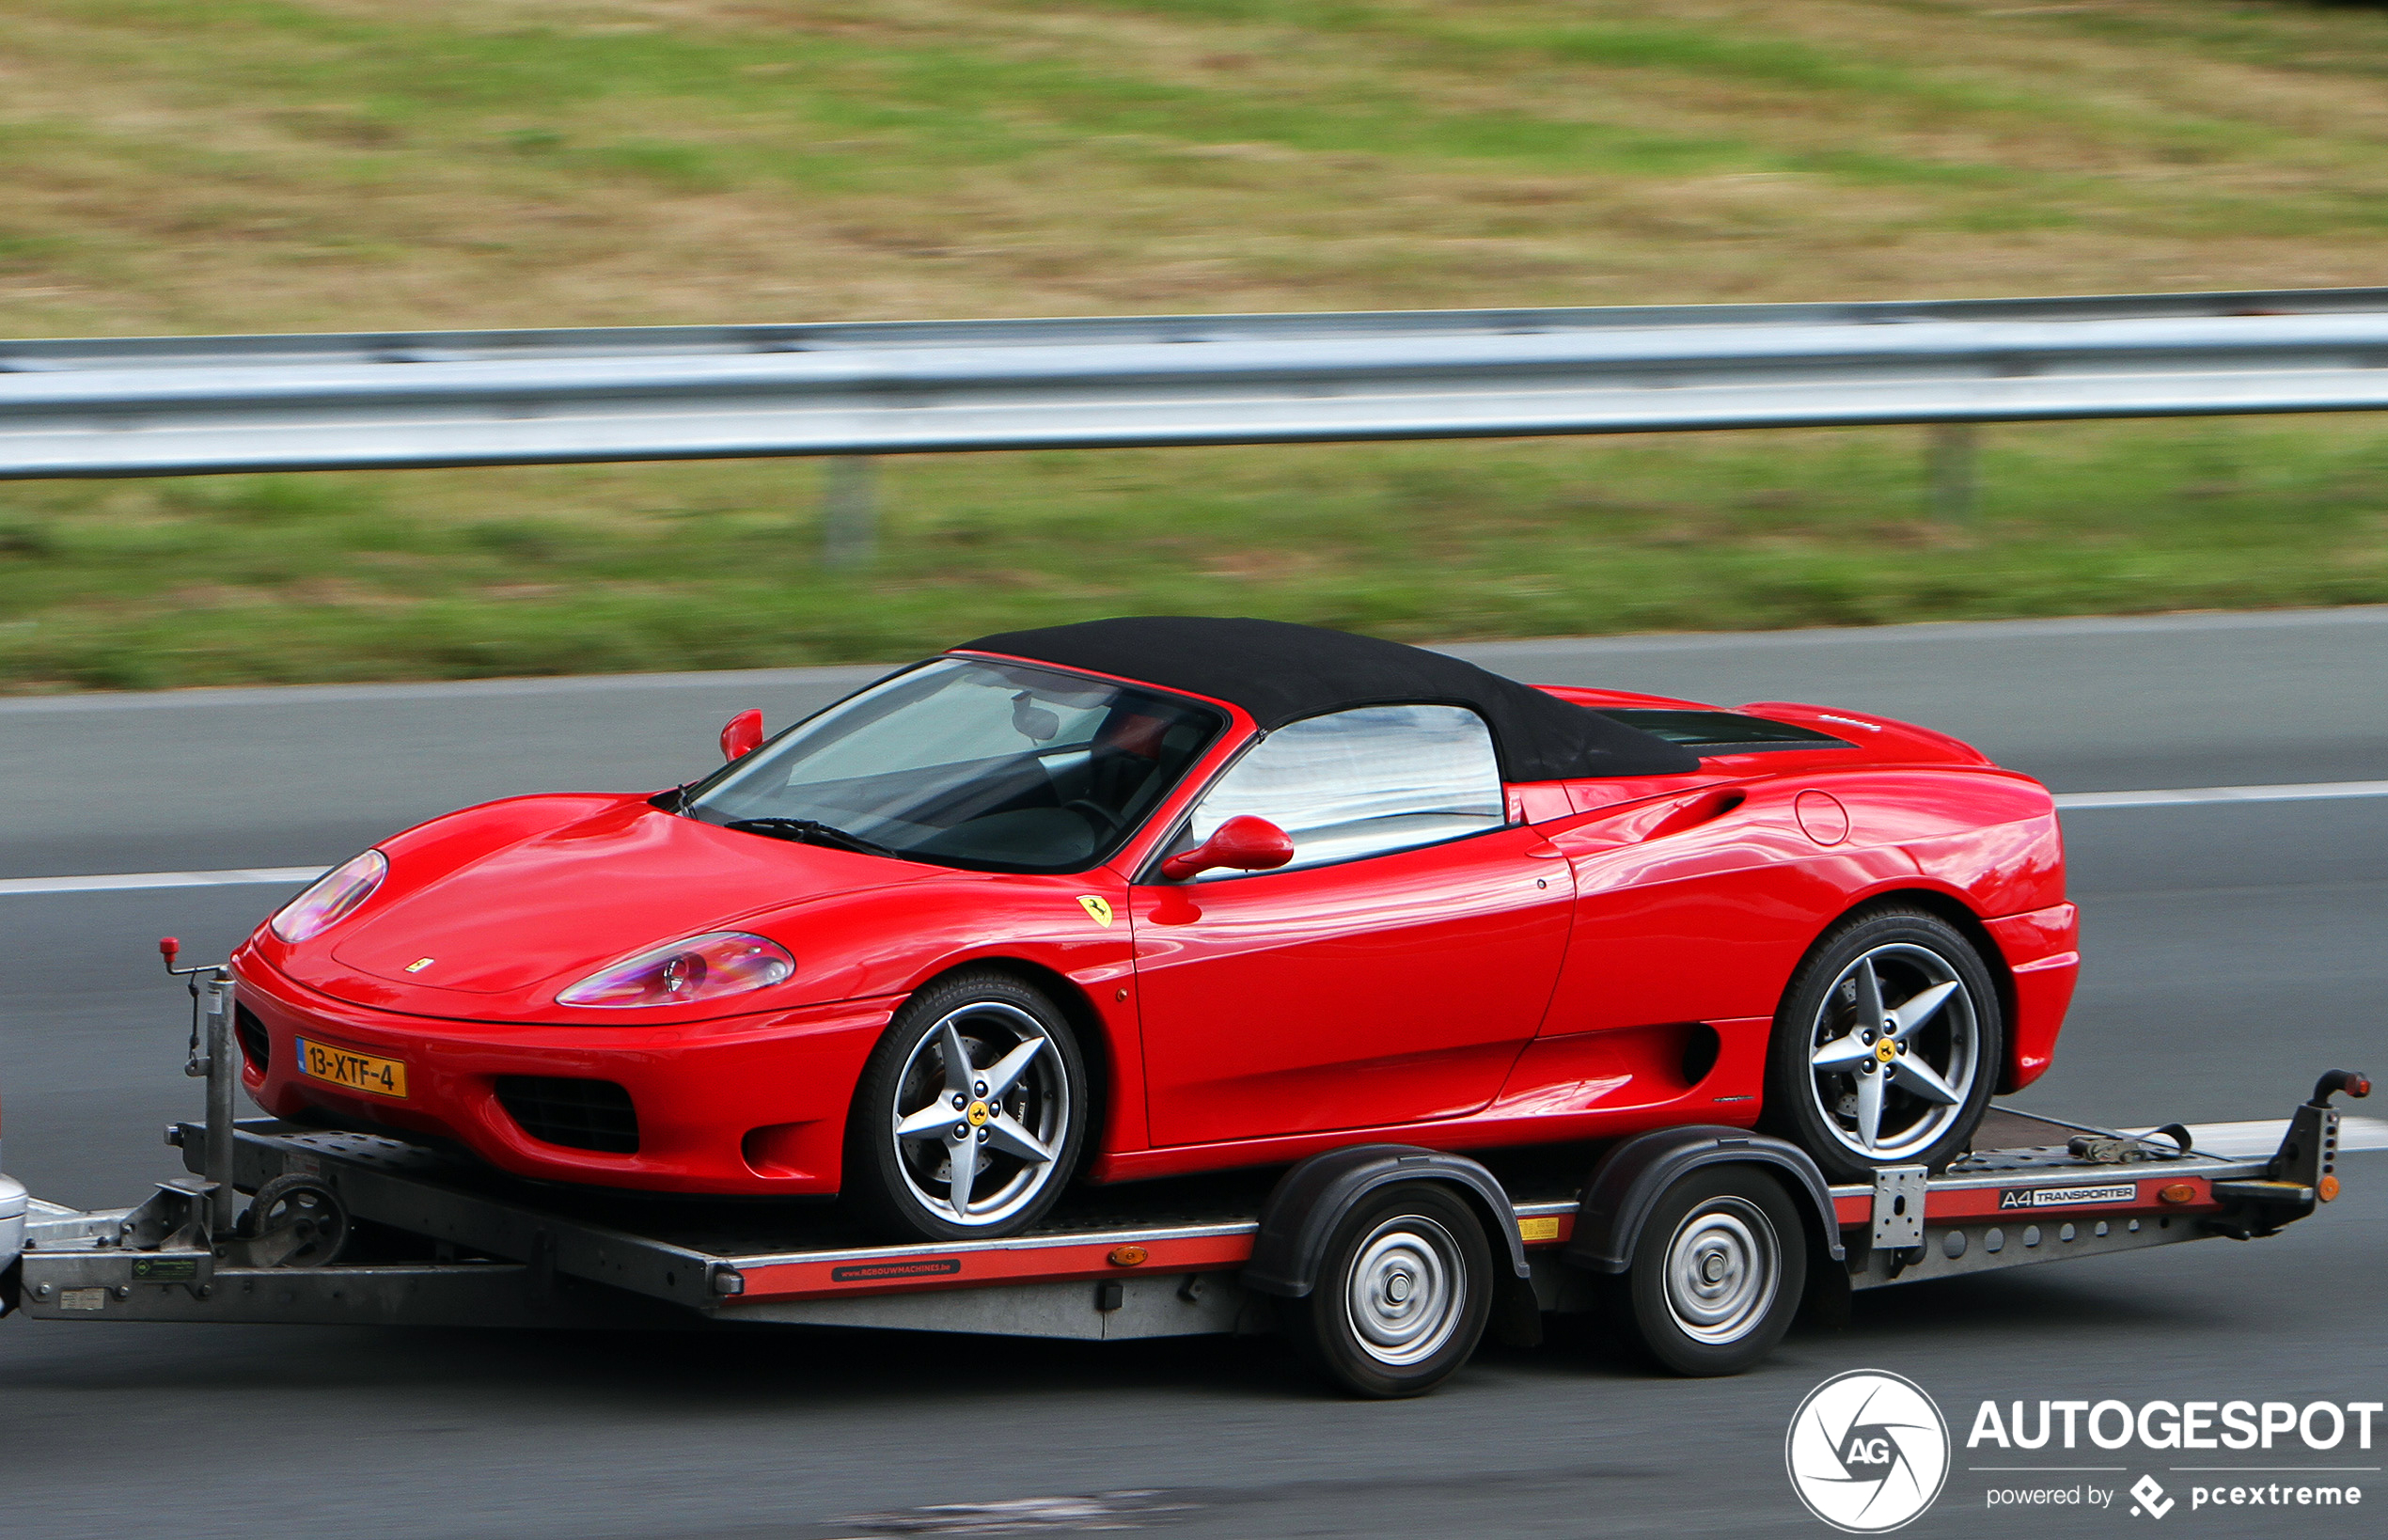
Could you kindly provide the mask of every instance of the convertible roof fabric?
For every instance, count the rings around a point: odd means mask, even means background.
[[[1129,617],[986,636],[953,650],[1036,661],[1123,678],[1232,702],[1248,712],[1264,731],[1328,712],[1384,703],[1445,703],[1469,707],[1486,720],[1506,781],[1529,781],[1693,772],[1699,758],[1684,747],[1456,658],[1403,644],[1327,629],[1267,620],[1188,617]]]

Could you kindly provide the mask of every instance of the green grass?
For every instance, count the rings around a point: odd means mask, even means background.
[[[2388,13],[2287,0],[2131,0],[2035,8],[1981,0],[0,0],[0,336],[790,321],[849,318],[1875,298],[2380,282],[2388,207]],[[820,570],[813,467],[759,464],[0,486],[0,690],[465,675],[895,657],[1004,625],[1136,610],[1244,610],[1424,638],[2384,601],[2388,459],[2363,420],[1992,429],[1978,518],[1951,528],[1924,519],[1919,433],[1907,430],[1599,441],[966,457],[888,463],[882,557],[865,572]]]
[[[532,674],[903,658],[1003,627],[1130,612],[1258,613],[1413,638],[1875,623],[2030,615],[2388,601],[2387,445],[2360,424],[2223,421],[1988,430],[1979,509],[1960,524],[1925,518],[1916,434],[1880,431],[1605,441],[974,456],[886,462],[880,558],[865,572],[822,570],[812,467],[754,464],[266,478],[13,489],[0,525],[0,676],[25,689]]]

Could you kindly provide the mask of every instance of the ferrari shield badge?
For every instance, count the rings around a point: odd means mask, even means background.
[[[1114,912],[1110,904],[1102,897],[1091,895],[1080,895],[1077,900],[1088,915],[1099,924],[1107,928],[1111,925]]]

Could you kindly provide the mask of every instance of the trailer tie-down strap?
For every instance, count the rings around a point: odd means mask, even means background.
[[[2120,1164],[2147,1161],[2179,1159],[2192,1154],[2192,1136],[2185,1125],[2176,1122],[2154,1130],[2152,1134],[2169,1137],[2177,1148],[2166,1148],[2143,1136],[2083,1133],[2072,1137],[2066,1143],[2067,1152],[2077,1159],[2095,1164]]]

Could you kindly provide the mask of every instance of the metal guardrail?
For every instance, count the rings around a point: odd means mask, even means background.
[[[1280,315],[0,342],[0,479],[746,457],[1617,432],[1743,428],[2388,409],[2388,289],[1991,301]]]

